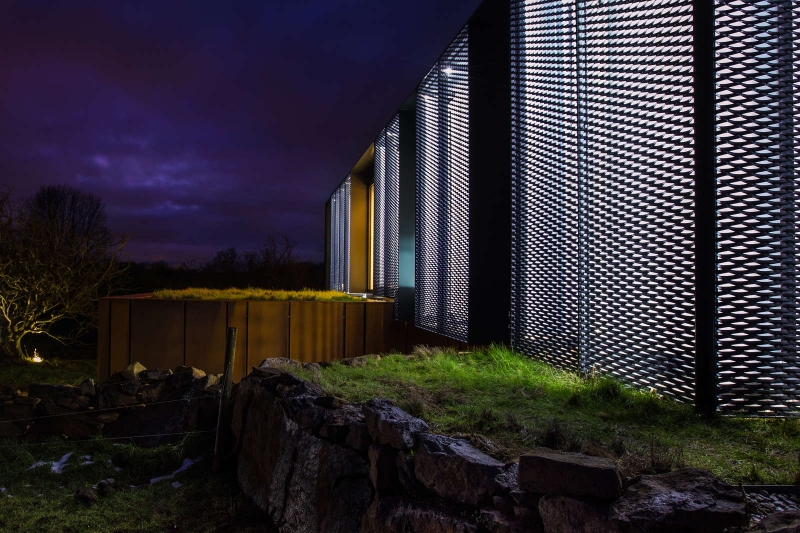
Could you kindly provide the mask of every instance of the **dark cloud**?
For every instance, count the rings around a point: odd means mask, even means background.
[[[476,7],[479,1],[429,0],[374,2],[194,2],[172,1],[88,2],[0,1],[0,183],[13,184],[20,195],[30,194],[42,184],[66,183],[100,195],[106,203],[111,226],[133,237],[128,249],[136,260],[204,258],[222,247],[253,248],[269,233],[286,233],[298,242],[299,253],[320,261],[323,255],[324,201]]]

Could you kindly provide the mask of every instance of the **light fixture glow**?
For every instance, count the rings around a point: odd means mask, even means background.
[[[32,358],[31,359],[32,362],[39,363],[43,362],[43,358],[39,356],[38,352],[35,348],[34,351],[34,353]]]
[[[444,73],[450,75],[454,73],[455,71],[455,70],[449,67],[447,67],[443,69],[443,71]]]

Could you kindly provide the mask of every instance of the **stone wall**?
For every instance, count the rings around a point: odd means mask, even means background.
[[[50,436],[64,436],[70,440],[100,436],[123,439],[130,436],[139,445],[155,446],[169,439],[175,433],[213,429],[216,423],[221,375],[207,375],[201,370],[190,367],[177,367],[173,370],[149,370],[135,362],[100,384],[89,378],[79,386],[42,384],[31,384],[26,392],[7,387],[0,390],[0,437],[19,437],[31,441]]]
[[[481,452],[465,441],[430,433],[426,423],[406,413],[385,400],[374,399],[360,406],[325,394],[315,385],[297,378],[268,360],[239,384],[234,406],[233,423],[238,480],[244,492],[268,513],[281,533],[341,532],[382,533],[496,533],[541,532],[553,533],[716,532],[739,530],[749,524],[743,493],[704,471],[691,469],[633,479],[623,486],[613,460],[540,448],[522,456],[518,463],[504,463]]]

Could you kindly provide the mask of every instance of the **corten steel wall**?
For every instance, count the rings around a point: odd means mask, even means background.
[[[219,373],[223,371],[227,327],[238,327],[234,380],[238,381],[265,358],[288,357],[303,362],[326,362],[373,353],[406,350],[407,343],[405,325],[392,320],[392,302],[295,302],[167,300],[116,297],[101,299],[98,332],[98,376],[102,379],[136,361],[148,368],[173,368],[180,365],[197,367],[209,373]],[[434,339],[434,344],[447,345],[447,340]]]
[[[703,411],[743,412],[762,416],[800,414],[800,367],[797,354],[796,271],[796,217],[798,70],[797,36],[800,8],[791,1],[740,2],[727,0],[587,1],[512,1],[513,202],[512,337],[515,347],[559,365],[586,371],[593,368],[695,404]]]

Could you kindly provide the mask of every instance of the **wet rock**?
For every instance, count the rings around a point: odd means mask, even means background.
[[[677,531],[688,533],[717,533],[729,528],[745,526],[748,521],[743,494],[739,490],[716,478],[708,471],[690,468],[659,475],[645,476],[629,487],[621,497],[610,506],[609,518],[619,526],[619,530],[624,533],[632,532],[665,533]]]
[[[172,370],[168,369],[149,369],[142,371],[139,375],[139,379],[145,381],[163,381],[168,379],[172,374]]]
[[[758,532],[773,533],[800,533],[800,511],[785,511],[771,514],[764,518],[754,530]]]
[[[386,497],[376,498],[365,514],[361,526],[361,533],[479,533],[479,528],[474,517],[463,516],[461,509],[451,509],[422,502],[410,501],[398,498]]]
[[[368,455],[370,463],[369,476],[375,490],[380,494],[384,494],[396,491],[400,486],[396,462],[398,451],[391,447],[374,444],[368,449]]]
[[[373,441],[366,423],[361,421],[350,421],[349,430],[345,443],[347,446],[360,451],[367,451]]]
[[[122,379],[126,381],[132,381],[138,379],[140,373],[147,370],[142,364],[138,362],[134,362],[126,367],[125,369],[120,372]]]
[[[96,385],[94,379],[88,378],[80,384],[81,393],[84,395],[94,397],[96,394]]]
[[[420,435],[420,442],[414,457],[416,478],[426,487],[442,497],[461,503],[477,506],[490,502],[493,496],[509,490],[504,474],[508,468],[505,464],[481,452],[466,441],[438,435]]]
[[[387,400],[377,399],[372,399],[363,406],[363,411],[370,435],[375,442],[392,446],[398,449],[406,451],[416,446],[417,438],[421,432],[429,432],[429,427],[424,421],[412,416],[395,406]]]
[[[86,504],[92,504],[98,500],[98,496],[97,492],[93,489],[89,488],[79,488],[76,492],[76,499]]]
[[[373,493],[368,476],[368,462],[357,452],[327,440],[313,436],[303,429],[288,415],[284,405],[260,378],[248,377],[240,382],[234,405],[233,424],[237,456],[237,474],[241,488],[260,507],[266,511],[280,532],[322,532],[341,533],[358,531],[363,516],[372,500]]]
[[[561,452],[546,448],[538,448],[521,456],[519,466],[519,488],[529,492],[558,494],[609,501],[618,497],[621,490],[621,482],[615,467],[613,460],[576,453]]]
[[[606,507],[596,502],[588,500],[559,495],[546,495],[539,501],[539,513],[546,533],[615,533],[619,531],[614,524],[609,521]]]

